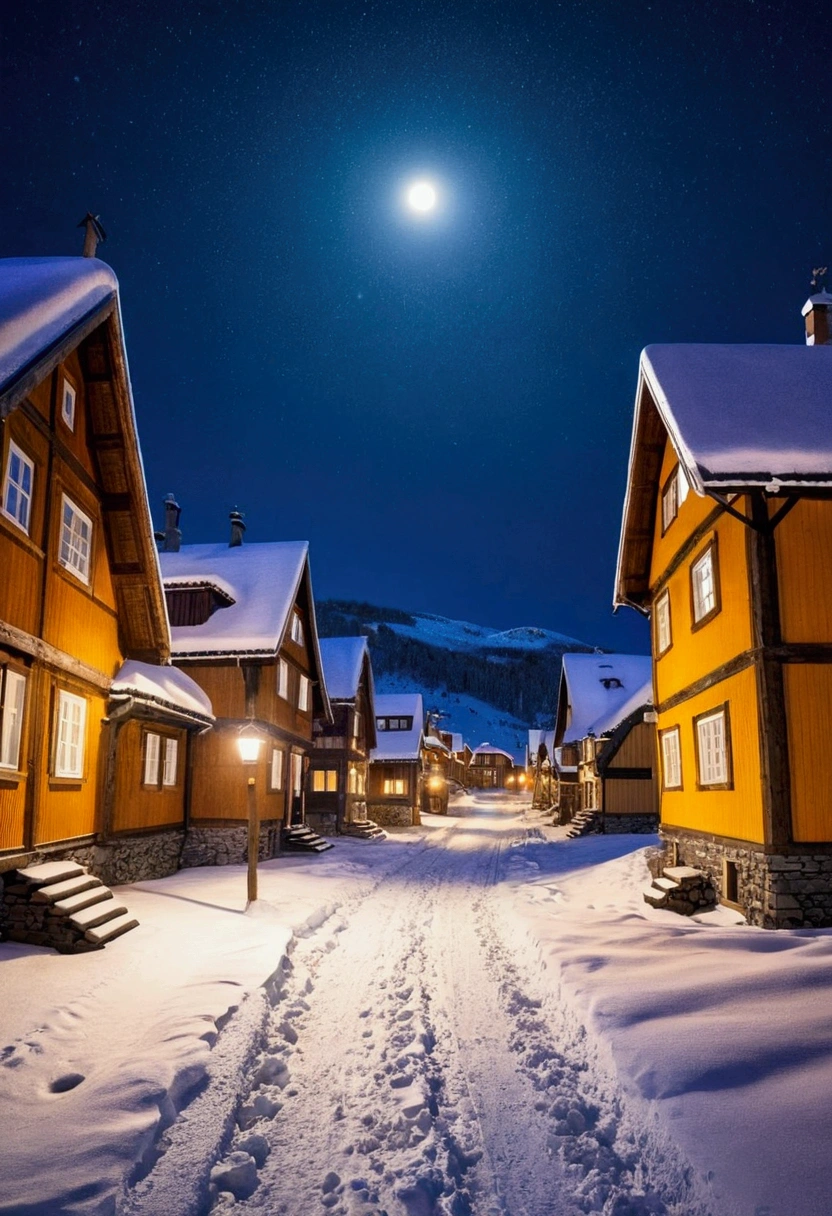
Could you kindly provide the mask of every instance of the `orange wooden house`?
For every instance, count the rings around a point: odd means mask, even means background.
[[[769,927],[832,924],[832,618],[832,346],[828,345],[831,297],[822,292],[806,302],[807,346],[670,345],[650,347],[642,353],[616,584],[616,604],[628,604],[651,616],[661,775],[661,832],[675,861],[705,870],[724,900],[742,909],[753,923]]]
[[[198,689],[169,668],[168,626],[150,519],[123,342],[116,277],[106,264],[91,257],[0,260],[0,869],[10,869],[28,860],[72,856],[112,881],[175,871],[183,839],[187,734],[211,725],[211,705]]]
[[[182,860],[185,865],[242,862],[246,855],[247,785],[236,742],[244,729],[255,733],[264,742],[254,774],[261,857],[272,857],[283,847],[330,848],[305,826],[306,775],[313,746],[313,720],[333,721],[322,666],[306,542],[242,543],[245,526],[239,513],[232,511],[230,542],[179,546],[178,508],[169,500],[165,545],[160,557],[170,619],[173,661],[199,685],[213,705],[217,723],[211,732],[195,740],[190,789],[188,838]]]

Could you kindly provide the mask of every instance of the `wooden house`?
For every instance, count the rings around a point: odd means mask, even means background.
[[[514,758],[510,753],[486,742],[473,749],[468,771],[468,784],[472,789],[497,789],[514,788],[516,777]]]
[[[306,811],[308,824],[317,831],[328,834],[341,833],[369,838],[379,834],[377,826],[367,815],[367,793],[370,751],[376,744],[375,699],[371,660],[366,637],[338,637],[321,639],[320,648],[326,685],[332,709],[332,720],[315,720],[313,740],[314,744],[307,778]]]
[[[832,925],[832,638],[832,347],[828,346],[831,297],[821,292],[806,304],[807,345],[666,345],[646,348],[641,358],[614,599],[651,616],[662,779],[661,832],[674,861],[705,870],[724,900],[741,908],[755,925]]]
[[[377,694],[375,698],[377,744],[371,752],[368,815],[382,826],[411,826],[419,824],[425,766],[424,729],[424,711],[421,693]]]
[[[442,736],[435,726],[435,722],[428,713],[425,724],[424,743],[424,778],[422,790],[422,813],[447,814],[449,802],[450,786],[454,769],[454,760],[449,743]]]
[[[138,442],[121,323],[117,280],[111,268],[93,257],[0,260],[0,869],[11,869],[22,861],[71,858],[90,865],[108,881],[125,881],[175,871],[183,841],[188,734],[212,723],[211,703],[186,679],[159,665],[169,661],[169,631]],[[155,761],[145,751],[156,746]]]
[[[649,656],[610,654],[570,654],[564,654],[554,740],[556,750],[570,748],[577,767],[577,813],[584,812],[583,825],[604,832],[655,832],[658,824],[658,802],[655,776],[656,738],[652,699],[651,661]]]
[[[166,528],[165,549],[159,554],[171,627],[172,656],[176,666],[188,673],[213,702],[216,728],[194,741],[190,787],[189,828],[182,864],[220,864],[243,861],[246,855],[247,776],[254,775],[261,857],[274,856],[283,845],[321,845],[305,826],[306,777],[313,745],[313,720],[332,721],[318,639],[306,542],[243,543],[244,523],[237,512],[232,512],[230,543],[179,545],[178,526]],[[254,732],[263,742],[255,769],[244,772],[237,745],[242,731]]]

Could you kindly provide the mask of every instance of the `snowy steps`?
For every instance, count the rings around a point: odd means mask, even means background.
[[[320,853],[333,848],[333,843],[316,834],[312,829],[304,824],[284,829],[282,836],[282,848],[286,851],[309,852]]]
[[[62,953],[78,953],[101,948],[110,941],[136,927],[139,923],[114,896],[112,891],[80,864],[73,862],[51,862],[12,871],[3,876],[3,901],[4,909],[3,936],[8,940],[50,947]]]
[[[594,834],[602,834],[603,830],[602,812],[596,809],[588,809],[576,813],[571,822],[569,829],[566,834],[568,838],[577,838]]]
[[[378,824],[371,820],[367,819],[362,821],[356,821],[352,823],[344,825],[342,829],[342,834],[352,837],[365,840],[373,840],[378,841],[387,839],[387,833]]]
[[[652,907],[671,911],[690,916],[707,910],[715,906],[717,901],[716,892],[709,876],[702,871],[689,866],[671,866],[663,868],[663,874],[653,879],[652,884],[643,890],[643,899]]]

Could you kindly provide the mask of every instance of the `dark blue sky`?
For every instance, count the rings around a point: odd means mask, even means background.
[[[610,605],[639,349],[651,341],[802,341],[800,313],[812,267],[831,258],[831,6],[776,3],[351,3],[302,2],[51,4],[42,1],[5,12],[2,33],[3,184],[0,200],[3,255],[80,252],[75,223],[88,208],[100,212],[110,238],[100,251],[119,274],[140,431],[154,511],[168,489],[179,495],[186,542],[225,538],[230,506],[245,510],[250,540],[309,538],[317,594],[365,599],[503,626],[538,623],[617,649],[646,649],[647,632],[633,612],[611,617]],[[401,184],[426,175],[442,183],[446,207],[435,221],[416,223],[399,206]]]

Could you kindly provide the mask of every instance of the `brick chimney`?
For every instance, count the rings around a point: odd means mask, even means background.
[[[243,539],[246,528],[242,514],[236,508],[230,512],[229,517],[231,524],[231,534],[229,542],[229,547],[237,547],[243,545]]]
[[[85,228],[85,237],[83,251],[83,257],[95,257],[98,244],[106,240],[106,234],[100,222],[100,216],[95,216],[89,211],[76,227]]]
[[[806,345],[832,345],[832,296],[825,289],[826,266],[813,269],[812,286],[820,289],[808,298],[802,309],[805,325]]]

